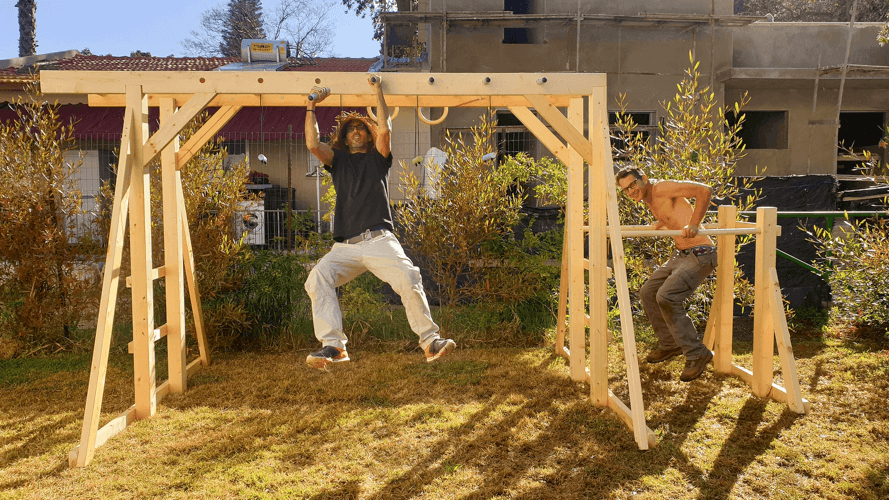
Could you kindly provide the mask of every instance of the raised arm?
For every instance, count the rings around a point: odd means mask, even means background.
[[[315,105],[328,96],[322,91],[317,98],[308,102],[306,112],[305,129],[306,145],[310,152],[324,164],[330,166],[334,157],[333,149],[328,145],[320,141],[320,134],[316,116],[315,115]]]
[[[377,108],[376,112],[377,118],[377,135],[375,145],[377,150],[382,156],[387,157],[391,152],[391,121],[387,104],[386,103],[382,88],[382,78],[378,75],[371,75],[368,80],[371,87],[375,89],[377,97]]]

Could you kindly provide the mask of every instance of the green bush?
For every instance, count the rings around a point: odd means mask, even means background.
[[[521,302],[553,288],[552,272],[542,263],[555,256],[552,249],[541,244],[544,240],[527,231],[519,238],[513,231],[521,219],[521,208],[526,196],[517,185],[530,180],[529,167],[552,172],[553,177],[564,173],[564,166],[548,159],[538,162],[525,156],[504,162],[496,169],[482,157],[494,151],[493,124],[490,117],[482,116],[480,125],[472,128],[470,138],[448,136],[445,150],[448,160],[441,166],[430,166],[437,196],[432,196],[420,187],[419,179],[405,166],[401,178],[406,202],[397,207],[397,214],[404,229],[400,236],[402,242],[421,256],[445,303],[451,305],[473,302]]]
[[[818,252],[820,259],[815,264],[827,279],[832,289],[834,307],[830,310],[833,318],[853,325],[887,329],[889,325],[889,220],[882,218],[875,221],[856,220],[853,224],[852,229],[834,238],[830,230],[816,227],[808,233],[813,241],[819,246]]]

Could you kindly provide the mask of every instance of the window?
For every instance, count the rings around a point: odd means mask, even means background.
[[[498,159],[498,163],[506,156],[516,156],[520,151],[533,156],[533,152],[535,143],[535,138],[531,132],[530,133],[521,121],[510,112],[506,111],[498,111],[495,116],[497,121],[495,129],[495,140],[497,141]]]
[[[761,149],[788,149],[788,111],[746,111],[741,114],[744,118],[739,135],[748,150]],[[729,125],[737,124],[737,117],[731,112],[726,114],[726,120]]]
[[[644,142],[649,142],[651,138],[657,136],[658,128],[655,112],[643,111],[630,111],[622,113],[625,121],[628,116],[636,126],[632,133],[639,135]],[[626,150],[626,139],[620,137],[620,131],[617,126],[618,118],[618,112],[609,112],[608,116],[612,147],[619,150]],[[618,154],[618,158],[623,158],[625,155]]]
[[[861,168],[863,161],[863,153],[868,150],[875,159],[880,160],[884,157],[884,149],[879,146],[882,139],[885,122],[885,114],[881,112],[840,112],[837,152],[837,174],[853,175],[859,175],[865,172]]]
[[[504,28],[504,34],[502,43],[507,44],[528,44],[533,43],[533,29],[525,27],[515,28]],[[504,11],[516,14],[532,14],[532,9],[531,0],[504,0]]]

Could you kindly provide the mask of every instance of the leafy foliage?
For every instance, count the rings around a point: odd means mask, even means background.
[[[47,105],[38,91],[34,90],[12,104],[17,119],[0,124],[0,250],[0,336],[19,346],[65,343],[74,328],[83,321],[95,294],[90,292],[96,280],[88,261],[83,259],[97,250],[90,238],[79,239],[75,234],[75,217],[81,213],[80,192],[75,175],[80,166],[80,160],[71,165],[66,162],[66,154],[74,148],[73,124],[62,124],[58,114],[58,105]]]
[[[221,337],[235,334],[247,323],[247,317],[240,311],[220,311],[216,299],[241,288],[244,278],[241,264],[248,250],[242,240],[236,239],[233,231],[235,218],[241,216],[238,203],[248,198],[246,188],[248,167],[242,162],[225,169],[226,149],[219,144],[209,141],[180,171],[185,209],[192,245],[198,289],[204,304],[205,326],[212,339],[223,345],[228,342]],[[152,259],[155,265],[164,261],[164,251],[161,168],[159,159],[149,164],[151,183]],[[102,189],[102,211],[99,218],[101,234],[108,234],[114,193],[110,182],[106,182]],[[156,280],[154,286],[154,306],[157,325],[165,321],[165,280]],[[122,253],[121,276],[130,275],[130,254],[129,233],[126,234]],[[182,136],[186,140],[198,130],[209,115],[203,113],[183,129]],[[120,323],[129,321],[129,307],[118,307],[116,315]],[[125,304],[129,296],[129,288],[120,288],[121,305]],[[219,323],[213,314],[221,314],[226,319]]]
[[[636,125],[627,110],[626,98],[622,95],[618,101],[621,111],[617,117],[617,131],[612,141],[614,158],[618,164],[632,164],[640,167],[653,179],[672,179],[697,181],[713,187],[713,201],[722,204],[732,203],[742,212],[753,207],[758,192],[751,190],[751,179],[740,180],[734,176],[737,161],[744,156],[744,145],[738,134],[745,119],[741,111],[748,101],[746,95],[729,110],[718,107],[714,93],[707,87],[701,87],[699,65],[689,53],[690,65],[679,85],[677,93],[672,100],[660,103],[666,115],[659,127],[657,141],[648,141],[642,134],[635,131]],[[627,259],[628,279],[631,289],[639,289],[656,266],[672,253],[673,243],[665,238],[627,238],[624,242]],[[650,211],[642,204],[636,204],[625,200],[620,205],[621,220],[639,224],[649,224],[654,222]],[[705,312],[713,294],[714,281],[710,280],[697,291],[690,306],[690,317],[699,319]],[[736,267],[735,296],[742,304],[752,303],[752,288]],[[749,237],[739,237],[738,247],[750,241]],[[754,194],[742,196],[742,189]],[[716,222],[705,217],[704,222]]]
[[[847,232],[835,235],[828,229],[815,227],[807,234],[819,247],[818,253],[821,260],[814,264],[827,278],[833,293],[834,308],[830,312],[837,319],[859,326],[889,327],[889,220],[882,218],[875,221],[856,220]]]
[[[279,0],[270,16],[263,14],[260,0],[230,0],[227,6],[216,6],[203,12],[200,21],[202,31],[190,31],[191,38],[184,40],[180,43],[188,55],[211,57],[219,55],[225,57],[241,57],[241,39],[264,39],[268,37],[275,40],[287,39],[296,51],[295,57],[313,57],[318,55],[328,47],[332,38],[330,13],[334,4],[331,0],[316,2],[308,0]]]
[[[441,166],[430,165],[436,196],[420,188],[420,181],[405,165],[401,178],[406,202],[396,209],[405,230],[400,239],[423,257],[433,279],[440,287],[443,296],[451,305],[467,301],[521,302],[544,290],[558,271],[558,267],[544,265],[545,260],[553,257],[559,248],[527,231],[517,236],[512,229],[521,219],[520,211],[526,195],[516,186],[545,170],[549,176],[564,175],[564,166],[548,160],[538,163],[525,156],[507,161],[498,168],[494,168],[482,157],[494,151],[492,118],[483,116],[480,125],[471,129],[470,140],[448,134],[445,150],[449,159]]]

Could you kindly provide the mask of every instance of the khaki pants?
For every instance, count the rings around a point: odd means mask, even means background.
[[[418,335],[421,348],[426,348],[438,335],[439,327],[433,321],[421,280],[420,270],[408,258],[396,237],[388,230],[382,235],[353,244],[336,243],[311,271],[305,284],[305,288],[311,300],[315,336],[324,346],[331,345],[344,350],[347,342],[342,325],[342,314],[336,292],[336,288],[369,271],[392,287],[402,300],[411,329]]]
[[[697,288],[717,266],[717,255],[715,247],[704,246],[682,251],[676,251],[668,262],[656,270],[645,283],[641,290],[642,305],[657,335],[660,348],[666,350],[680,346],[687,359],[698,359],[706,354],[707,349],[684,307],[684,301],[692,295]],[[701,249],[705,252],[695,256],[693,249]]]

